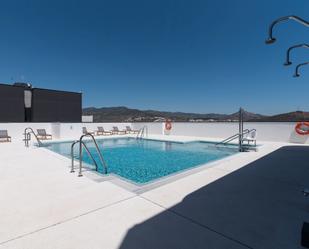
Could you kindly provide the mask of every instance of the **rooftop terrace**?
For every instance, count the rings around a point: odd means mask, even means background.
[[[106,177],[99,176],[91,172],[85,173],[83,178],[69,173],[70,160],[43,148],[33,147],[25,148],[21,142],[16,140],[11,143],[1,143],[0,148],[2,152],[0,156],[1,168],[0,183],[1,201],[0,248],[29,248],[33,249],[54,248],[123,248],[211,248],[216,249],[225,248],[300,248],[300,239],[302,223],[308,219],[308,201],[301,192],[306,185],[309,173],[307,166],[309,147],[305,145],[292,145],[286,142],[264,141],[257,152],[240,153],[212,165],[154,186],[135,191]],[[168,139],[176,141],[190,141],[198,137],[153,134],[148,137],[155,139]],[[217,140],[209,137],[199,137],[200,140]]]

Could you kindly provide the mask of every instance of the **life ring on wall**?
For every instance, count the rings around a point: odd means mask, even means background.
[[[295,130],[297,134],[302,135],[309,135],[309,122],[298,122],[295,127]],[[308,128],[305,128],[306,127]]]
[[[172,124],[171,120],[166,120],[165,125],[165,130],[169,130],[168,131],[172,129]]]

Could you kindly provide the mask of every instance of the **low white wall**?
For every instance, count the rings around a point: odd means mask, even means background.
[[[132,129],[138,130],[142,128],[143,126],[147,126],[149,134],[160,135],[162,134],[162,123],[158,123],[157,122],[153,123],[132,123]]]
[[[244,129],[251,129],[255,128],[258,133],[258,140],[265,141],[291,142],[298,143],[309,143],[308,136],[301,136],[296,133],[294,129],[296,123],[290,122],[244,122]],[[170,135],[185,136],[195,136],[200,137],[219,138],[224,139],[238,132],[238,123],[233,123],[229,122],[223,123],[183,123],[172,123],[172,130],[170,131]],[[149,134],[163,134],[164,129],[164,123],[136,123],[132,125],[137,128],[144,126],[149,126]]]
[[[105,130],[111,130],[113,126],[117,126],[120,130],[125,129],[125,126],[130,126],[134,129],[139,129],[146,125],[148,129],[149,134],[160,135],[164,134],[164,123],[86,123],[0,123],[0,130],[6,129],[14,141],[21,141],[23,138],[24,128],[31,127],[36,133],[36,129],[46,129],[47,133],[52,134],[54,138],[69,139],[78,139],[82,133],[82,127],[87,127],[88,131],[96,131],[98,126],[103,126]],[[238,132],[238,123],[172,123],[172,129],[169,135],[205,137],[224,139]],[[255,123],[249,122],[244,124],[244,129],[251,129],[253,128],[257,129],[258,135],[258,140],[263,141],[293,142],[296,143],[309,143],[308,136],[300,136],[294,131],[295,123],[278,123],[280,122],[272,123],[261,123],[257,122]]]

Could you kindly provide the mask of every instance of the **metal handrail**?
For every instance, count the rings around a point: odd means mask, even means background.
[[[79,140],[79,173],[78,175],[79,177],[82,176],[82,153],[83,145],[82,141],[84,137],[91,137],[95,145],[97,152],[99,155],[100,160],[104,168],[104,173],[107,174],[107,166],[105,161],[100,150],[96,141],[93,135],[89,133],[85,133],[87,134],[82,135]]]
[[[73,173],[75,172],[74,169],[74,147],[77,143],[81,143],[80,142],[79,140],[75,141],[74,141],[71,146],[71,171],[69,172]],[[81,142],[86,151],[88,155],[92,160],[95,165],[96,169],[96,171],[98,170],[98,166],[95,160],[85,143],[83,141]]]
[[[147,126],[143,126],[139,131],[137,134],[136,139],[142,139],[145,135],[145,133],[147,138],[148,136],[148,127]]]
[[[216,145],[228,143],[228,142],[238,138],[239,137],[241,133],[237,133],[233,135],[217,143],[216,144]],[[248,129],[246,129],[245,131],[244,129],[244,133],[248,131]]]
[[[144,126],[143,131],[141,138],[146,137],[144,136],[148,137],[148,127],[146,126]]]
[[[31,139],[31,133],[33,134],[37,141],[39,146],[40,146],[44,145],[42,143],[37,136],[31,127],[27,127],[26,129],[25,127],[24,134],[25,138],[24,139],[26,148],[27,147],[29,147],[29,142]],[[31,130],[28,132],[26,131]]]
[[[250,129],[252,130],[246,129],[245,129],[242,134],[240,133],[235,134],[223,140],[222,141],[215,144],[216,146],[221,144],[225,145],[225,144],[234,140],[238,138],[239,138],[239,136],[243,135],[248,134],[253,131],[256,131],[256,129]]]
[[[143,127],[139,129],[137,135],[136,134],[136,139],[139,139],[143,131],[143,128],[145,127]]]

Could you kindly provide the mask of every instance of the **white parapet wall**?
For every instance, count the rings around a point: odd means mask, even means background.
[[[121,130],[125,129],[126,126],[130,126],[134,129],[139,129],[147,125],[149,134],[158,135],[166,135],[164,131],[164,123],[154,122],[156,123],[0,123],[0,130],[7,130],[13,141],[22,141],[25,128],[30,127],[36,132],[36,129],[45,129],[47,133],[52,134],[55,139],[70,139],[74,140],[79,138],[82,133],[82,127],[86,127],[90,131],[96,131],[98,126],[102,126],[106,130],[111,130],[113,126],[117,126]],[[172,123],[172,130],[167,134],[178,136],[204,137],[209,138],[224,139],[238,132],[238,123],[227,122],[217,123],[186,123],[178,122],[176,123]],[[247,122],[243,124],[245,129],[256,129],[258,133],[258,140],[261,141],[287,142],[298,143],[309,143],[309,136],[300,136],[295,131],[295,123],[283,122],[261,123],[263,122]]]
[[[150,123],[132,123],[132,127],[133,129],[138,130],[144,127],[145,126],[147,126],[149,134],[158,135],[162,135],[162,124],[164,123],[158,122],[154,122]]]
[[[210,138],[223,139],[228,137],[238,132],[238,122],[230,122],[196,123],[181,122],[172,123],[172,128],[169,134],[171,135],[182,136],[205,137]],[[244,129],[256,129],[258,133],[258,140],[263,141],[285,142],[300,143],[309,143],[309,136],[301,136],[296,133],[294,128],[296,123],[290,122],[244,122]],[[140,128],[146,125],[148,128],[150,134],[157,134],[164,135],[164,123],[134,123],[133,126],[136,129]]]

